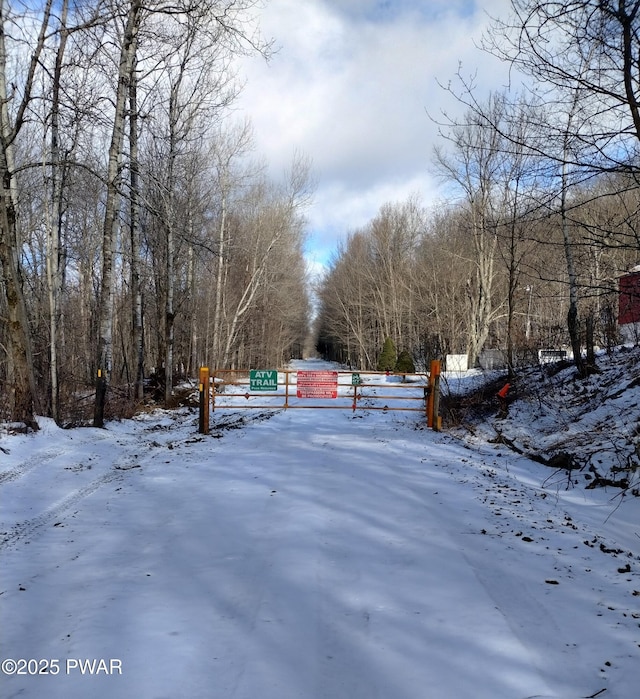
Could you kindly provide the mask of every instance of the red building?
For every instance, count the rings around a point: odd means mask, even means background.
[[[619,295],[618,324],[623,325],[640,322],[640,269],[635,268],[632,272],[619,278]]]

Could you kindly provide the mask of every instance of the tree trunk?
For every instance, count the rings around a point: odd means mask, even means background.
[[[11,171],[6,159],[6,151],[3,147],[0,151],[0,175],[2,179],[2,191],[0,205],[0,268],[3,274],[8,313],[9,355],[9,366],[14,370],[8,374],[9,394],[9,413],[11,421],[22,422],[34,430],[39,429],[34,414],[37,393],[30,339],[28,319],[22,288],[22,279],[17,253],[18,248],[13,187]]]
[[[165,322],[165,386],[164,391],[165,403],[169,404],[173,391],[173,360],[174,338],[174,322],[175,318],[174,307],[174,289],[175,285],[174,274],[175,246],[175,236],[173,222],[169,220],[166,226],[166,277]],[[172,217],[172,206],[169,212],[169,216]]]
[[[136,55],[138,30],[140,25],[142,10],[141,0],[132,0],[129,8],[120,56],[118,82],[113,130],[109,151],[107,178],[107,193],[103,234],[102,257],[102,274],[98,313],[99,317],[99,330],[97,356],[96,394],[94,409],[94,426],[103,428],[106,399],[112,369],[114,294],[114,267],[117,239],[121,176],[122,151],[124,142],[129,82]]]
[[[567,327],[574,358],[574,363],[580,377],[584,378],[587,374],[585,364],[582,356],[580,334],[580,325],[578,313],[578,291],[577,274],[572,247],[566,208],[566,200],[568,185],[568,179],[566,162],[562,164],[561,218],[561,225],[566,264],[569,281],[569,308],[567,316]],[[565,142],[565,152],[568,147]]]
[[[143,322],[142,290],[141,286],[139,254],[140,250],[140,206],[138,144],[137,76],[136,71],[136,62],[134,57],[131,68],[129,94],[130,114],[129,118],[130,174],[130,235],[131,257],[130,266],[132,326],[132,338],[135,363],[135,382],[134,395],[136,399],[142,400],[144,396],[144,345]]]
[[[13,174],[15,170],[13,146],[16,137],[23,123],[24,114],[30,102],[34,77],[44,45],[50,16],[51,0],[46,5],[43,11],[41,28],[36,46],[31,56],[28,73],[25,77],[22,99],[18,105],[13,125],[11,124],[8,107],[9,99],[6,80],[7,56],[5,38],[6,7],[4,1],[0,0],[0,188],[0,264],[7,303],[9,371],[8,377],[9,391],[9,412],[11,420],[22,422],[33,429],[39,429],[33,413],[38,402],[27,310],[23,293],[16,216],[16,184]]]
[[[189,291],[190,308],[189,321],[189,331],[190,345],[188,375],[192,376],[196,376],[199,368],[198,365],[198,325],[195,272],[195,252],[193,244],[190,244],[188,250],[187,281],[187,287]]]
[[[468,294],[471,302],[468,354],[468,363],[469,369],[477,366],[480,354],[488,337],[489,333],[492,310],[492,293],[494,270],[494,261],[497,238],[495,231],[488,231],[484,220],[480,223],[474,223],[476,230],[473,237],[476,254],[475,265],[475,287],[469,282],[468,287]]]
[[[225,274],[226,262],[225,238],[226,230],[226,189],[223,184],[222,193],[220,220],[218,234],[217,266],[216,275],[215,294],[213,324],[213,335],[212,358],[213,362],[216,367],[226,368],[222,361],[221,352],[223,280]]]
[[[61,324],[61,307],[60,300],[62,293],[63,278],[61,266],[61,249],[62,201],[64,182],[60,153],[59,138],[60,85],[63,61],[68,35],[66,24],[68,0],[64,0],[61,8],[60,27],[60,41],[57,52],[53,80],[51,122],[51,202],[50,219],[47,226],[47,257],[46,264],[49,299],[50,353],[51,413],[54,420],[60,425],[58,353],[59,331]]]
[[[593,310],[590,310],[586,319],[586,365],[585,369],[589,374],[596,370],[595,347],[595,319]]]

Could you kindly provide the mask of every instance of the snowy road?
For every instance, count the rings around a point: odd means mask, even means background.
[[[196,416],[160,414],[109,425],[109,430],[60,431],[49,423],[40,435],[0,439],[1,557],[0,589],[1,659],[57,659],[49,674],[5,674],[0,683],[0,697],[91,699],[522,699],[539,696],[573,699],[598,694],[605,699],[632,699],[640,685],[637,557],[629,556],[639,526],[624,507],[604,526],[611,504],[541,490],[540,466],[488,450],[470,451],[444,435],[416,428],[419,418],[326,411],[291,411],[249,421],[242,429],[228,430],[203,437],[195,434]],[[621,552],[612,556],[584,542],[594,537]],[[103,658],[92,676],[74,661]],[[629,574],[616,572],[629,561]]]

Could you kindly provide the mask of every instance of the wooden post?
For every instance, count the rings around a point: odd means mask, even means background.
[[[441,368],[441,364],[439,360],[432,360],[430,368],[429,379],[429,386],[427,408],[427,421],[428,427],[438,430],[439,391],[439,387]]]
[[[433,412],[434,390],[434,375],[433,362],[432,360],[429,375],[427,395],[427,423],[428,427],[433,427]]]
[[[289,370],[285,370],[285,398],[284,407],[286,410],[289,406],[288,404],[289,394],[289,378],[290,372]]]
[[[441,427],[441,419],[439,415],[440,386],[440,362],[438,361],[437,371],[434,378],[433,395],[433,429],[436,431],[440,431]]]
[[[425,416],[427,420],[427,424],[429,424],[429,398],[431,390],[430,378],[428,384],[424,386],[424,396],[425,412]]]
[[[105,373],[100,367],[97,371],[96,386],[96,400],[94,414],[94,426],[99,427],[104,427],[104,409],[106,401],[106,397],[107,386]]]
[[[209,369],[206,367],[201,367],[199,374],[199,433],[204,434],[209,434],[209,382],[210,384]]]

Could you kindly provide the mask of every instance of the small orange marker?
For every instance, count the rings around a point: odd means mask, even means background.
[[[502,389],[497,393],[497,396],[501,399],[505,399],[510,388],[510,384],[506,383]]]

